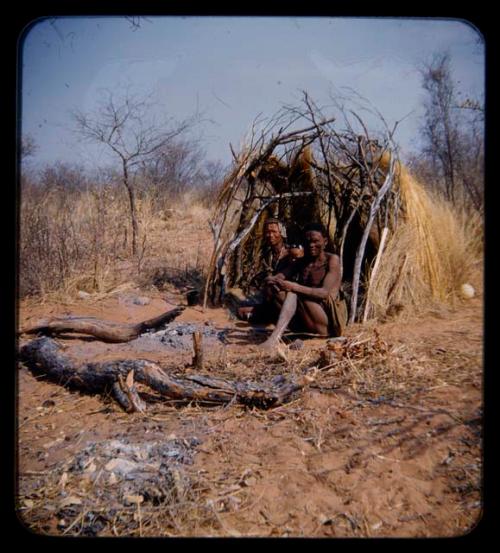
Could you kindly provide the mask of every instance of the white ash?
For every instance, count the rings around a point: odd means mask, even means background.
[[[192,465],[196,447],[202,442],[197,438],[192,436],[189,440],[177,438],[170,440],[131,444],[126,437],[90,444],[78,453],[66,469],[75,478],[88,478],[98,484],[97,479],[117,483],[111,488],[114,501],[121,502],[124,497],[131,495],[141,495],[144,501],[149,501],[156,505],[161,503],[176,500],[188,484],[188,479],[182,469],[182,465]],[[87,468],[91,465],[96,465],[90,473]]]
[[[165,348],[169,348],[188,351],[192,350],[193,344],[192,334],[197,331],[201,333],[203,337],[203,343],[209,347],[219,343],[224,343],[227,330],[222,329],[218,329],[210,325],[204,324],[174,322],[169,324],[166,328],[159,331],[145,333],[132,342],[142,350]]]

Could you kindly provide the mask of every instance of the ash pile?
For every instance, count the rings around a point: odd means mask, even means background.
[[[192,334],[197,331],[202,334],[204,345],[208,347],[220,344],[224,344],[227,331],[226,329],[218,329],[209,324],[184,323],[180,322],[172,322],[165,329],[158,331],[148,332],[142,335],[134,341],[134,345],[143,350],[156,350],[159,348],[166,348],[180,350],[191,351],[193,343]]]
[[[187,466],[192,465],[197,446],[202,442],[197,437],[179,438],[172,435],[171,439],[132,443],[125,434],[116,439],[99,442],[92,442],[70,459],[55,466],[46,480],[32,481],[30,486],[20,490],[21,517],[30,528],[41,533],[83,536],[111,535],[118,527],[120,535],[133,535],[139,530],[141,522],[136,518],[139,506],[144,517],[154,517],[165,510],[181,517],[183,505],[189,504],[196,483],[187,472]],[[47,524],[50,519],[55,521],[55,527],[50,528]]]
[[[124,436],[121,440],[116,439],[100,443],[92,443],[76,455],[67,471],[75,476],[87,477],[95,485],[102,479],[119,491],[121,496],[114,499],[130,503],[138,500],[158,505],[173,497],[181,497],[186,483],[181,469],[181,465],[189,465],[193,463],[194,448],[201,443],[198,438],[182,439],[175,438],[170,440],[133,444]]]

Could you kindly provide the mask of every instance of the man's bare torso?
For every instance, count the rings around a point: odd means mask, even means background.
[[[332,254],[326,253],[325,251],[325,259],[322,261],[319,260],[309,261],[305,259],[298,261],[298,282],[303,285],[314,288],[318,288],[322,286],[325,277],[329,269],[329,264]]]

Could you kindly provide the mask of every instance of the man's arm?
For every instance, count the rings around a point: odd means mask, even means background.
[[[277,273],[266,278],[266,283],[272,284],[279,280],[279,281],[290,280],[298,272],[299,268],[299,263],[293,262],[291,258],[287,257],[288,261],[281,270]]]
[[[339,291],[341,283],[341,275],[340,260],[339,256],[333,254],[329,256],[328,265],[328,271],[324,278],[322,286],[318,288],[304,286],[297,283],[286,280],[280,280],[277,284],[283,291],[289,291],[316,299],[323,300],[331,296],[336,297]]]

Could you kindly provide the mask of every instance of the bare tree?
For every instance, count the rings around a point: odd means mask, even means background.
[[[206,155],[196,140],[183,138],[170,141],[156,151],[155,155],[146,160],[142,163],[141,170],[142,175],[150,185],[154,187],[157,193],[171,198],[176,196],[185,189],[195,186],[202,176],[202,163]]]
[[[424,103],[425,112],[421,129],[424,143],[422,151],[424,163],[428,163],[431,170],[443,184],[446,197],[454,203],[465,195],[478,210],[482,206],[483,158],[483,135],[484,109],[478,100],[470,99],[460,102],[458,100],[459,93],[453,80],[449,53],[437,53],[431,61],[421,68],[422,85],[427,94]]]
[[[20,148],[21,159],[24,160],[27,158],[34,156],[34,155],[38,149],[38,145],[36,143],[34,139],[31,135],[27,134],[22,136],[21,141],[21,150]]]
[[[45,166],[40,172],[39,177],[39,184],[47,188],[54,188],[64,192],[80,191],[86,188],[90,182],[88,176],[85,171],[84,167],[77,164],[58,161],[50,165]]]
[[[225,175],[229,172],[229,167],[225,166],[221,160],[204,160],[200,164],[195,178],[192,182],[193,190],[196,194],[196,198],[204,205],[208,207],[212,206],[216,198],[224,180]]]
[[[466,122],[463,126],[464,130],[461,135],[461,154],[459,158],[459,172],[463,182],[464,187],[472,201],[476,209],[481,210],[484,204],[484,121],[485,114],[484,105],[484,99],[479,100],[468,98],[458,105],[457,108],[462,118]]]
[[[425,117],[422,129],[425,142],[424,151],[444,180],[446,197],[453,202],[456,189],[456,172],[457,142],[458,132],[456,122],[452,114],[453,106],[455,102],[455,93],[450,71],[450,57],[448,53],[441,53],[434,56],[432,61],[424,66],[421,71],[424,89],[427,93],[427,98],[425,102]]]
[[[127,89],[122,97],[118,98],[110,91],[106,90],[104,98],[94,112],[90,113],[75,111],[72,115],[76,125],[76,131],[86,141],[104,145],[120,161],[122,181],[128,195],[132,228],[132,253],[136,256],[137,250],[138,226],[136,212],[136,197],[133,180],[134,174],[137,168],[153,159],[159,152],[192,127],[195,123],[197,114],[180,122],[176,122],[171,118],[164,121],[160,121],[154,117],[152,110],[153,105],[149,97],[141,98],[131,95]]]
[[[209,160],[204,164],[203,177],[203,188],[205,193],[208,198],[215,195],[222,184],[224,177],[227,172],[227,168],[221,160]]]
[[[151,22],[150,20],[143,16],[126,16],[125,18],[128,22],[132,31],[136,32],[135,31],[141,28],[141,25],[143,21]]]

